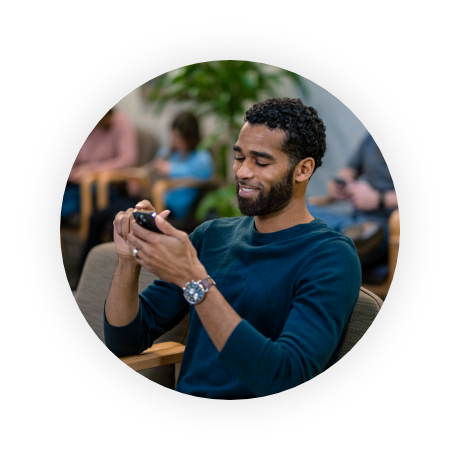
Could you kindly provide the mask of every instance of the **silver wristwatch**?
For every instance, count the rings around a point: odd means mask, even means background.
[[[183,292],[184,297],[189,303],[194,305],[199,303],[204,300],[205,295],[212,286],[216,284],[214,280],[209,276],[202,280],[196,281],[192,280],[192,281],[186,283],[185,287],[183,287],[184,294]]]

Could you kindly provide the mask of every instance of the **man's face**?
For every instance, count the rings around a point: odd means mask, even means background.
[[[173,151],[187,152],[188,148],[186,141],[184,140],[176,129],[172,129],[171,134],[171,146]]]
[[[242,214],[256,216],[271,214],[284,208],[293,196],[293,174],[295,167],[291,167],[288,155],[280,150],[286,134],[279,130],[271,130],[265,125],[251,125],[246,122],[241,131],[237,142],[234,147],[235,157],[233,169],[235,177],[239,208]]]

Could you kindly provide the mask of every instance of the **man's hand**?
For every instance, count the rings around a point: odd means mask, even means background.
[[[207,273],[204,267],[200,262],[197,256],[197,252],[190,241],[187,234],[174,228],[171,224],[164,220],[163,213],[156,217],[156,225],[163,234],[152,232],[142,227],[134,221],[131,225],[131,231],[127,237],[130,244],[130,250],[138,249],[136,260],[137,263],[158,276],[163,280],[174,284],[180,287],[184,287],[187,282],[193,280],[199,280],[206,277]]]
[[[168,177],[169,176],[170,168],[169,161],[160,158],[153,161],[152,170],[156,173],[162,176]]]
[[[347,191],[346,185],[344,184],[340,184],[336,182],[333,180],[329,180],[327,183],[327,188],[328,196],[329,196],[335,200],[340,201],[348,200],[350,197]]]
[[[85,173],[91,170],[88,164],[83,164],[81,165],[76,167],[71,170],[73,171],[70,172],[68,180],[73,183],[80,183],[80,182],[82,178]]]
[[[338,172],[336,176],[344,180],[346,184],[340,184],[333,180],[329,180],[327,183],[327,188],[328,196],[338,201],[350,200],[350,195],[348,191],[347,185],[353,182],[357,176],[357,171],[349,167],[344,167]]]
[[[349,193],[350,199],[353,204],[354,208],[360,210],[369,211],[377,209],[379,205],[379,192],[371,187],[367,182],[361,181],[358,181],[347,184],[347,190]]]
[[[135,221],[133,217],[133,212],[136,210],[156,211],[148,200],[144,200],[136,204],[135,208],[131,208],[126,211],[122,211],[118,213],[113,223],[114,225],[114,238],[115,246],[118,256],[131,262],[135,262],[132,253],[134,249],[130,245],[128,238],[128,234],[130,233],[132,225]],[[164,219],[171,211],[167,210],[161,213]]]

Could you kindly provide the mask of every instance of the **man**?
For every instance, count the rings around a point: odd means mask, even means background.
[[[174,326],[190,312],[190,330],[176,390],[196,396],[223,399],[241,399],[264,396],[286,390],[311,379],[335,362],[343,330],[358,297],[361,280],[359,261],[354,247],[349,239],[330,229],[322,221],[313,218],[306,207],[305,191],[315,167],[319,167],[325,151],[325,128],[315,109],[304,106],[300,100],[275,98],[255,105],[247,112],[245,122],[235,145],[234,171],[240,210],[246,217],[214,220],[201,225],[190,237],[172,227],[165,219],[167,211],[156,217],[156,223],[164,235],[151,233],[132,220],[132,209],[119,214],[114,221],[114,237],[119,260],[105,306],[105,338],[107,346],[118,356],[140,353],[163,333]],[[137,295],[138,277],[141,266],[161,277],[141,294]],[[152,210],[150,203],[144,201],[135,207]]]
[[[394,185],[387,165],[380,150],[371,135],[368,134],[347,166],[341,169],[335,179],[328,181],[328,197],[334,201],[350,201],[354,207],[353,215],[341,215],[330,212],[327,208],[310,205],[309,209],[317,217],[324,221],[328,226],[353,239],[364,269],[371,269],[387,261],[388,247],[388,220],[391,213],[398,205]],[[367,281],[377,283],[384,280],[375,278],[380,274],[378,269],[365,274],[374,278]]]
[[[64,219],[80,211],[80,198],[79,185],[85,173],[92,171],[98,172],[134,166],[137,159],[137,149],[136,132],[128,117],[122,113],[110,109],[98,123],[84,143],[71,169],[64,194],[61,215]]]

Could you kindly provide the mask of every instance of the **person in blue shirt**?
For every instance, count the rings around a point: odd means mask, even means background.
[[[206,180],[211,178],[214,173],[214,164],[212,156],[207,149],[198,149],[198,145],[201,139],[199,123],[196,117],[190,112],[182,112],[175,117],[171,126],[171,140],[170,145],[161,147],[150,164],[143,166],[150,175],[150,182],[163,178],[186,178]],[[79,266],[81,272],[88,253],[95,246],[103,242],[102,235],[105,230],[111,230],[113,221],[119,211],[134,207],[137,202],[150,195],[150,187],[144,191],[137,180],[133,179],[127,182],[127,196],[119,196],[112,201],[106,209],[94,212],[91,216],[90,220],[88,237],[81,257]],[[199,193],[198,188],[188,187],[167,191],[165,195],[165,204],[171,212],[171,219],[177,227],[187,229],[192,225],[186,220],[192,210]]]
[[[197,149],[200,139],[200,133],[198,121],[192,113],[186,112],[178,115],[172,123],[171,136],[171,145],[160,148],[152,164],[147,166],[153,173],[153,178],[169,178],[173,179],[190,178],[206,180],[211,178],[214,172],[214,166],[211,154],[206,149]],[[165,205],[171,212],[171,217],[177,220],[185,219],[199,193],[197,189],[188,187],[169,191],[165,195]]]
[[[139,226],[133,219],[131,210],[119,213],[114,222],[114,237],[118,261],[104,310],[104,333],[107,347],[119,357],[140,353],[152,345],[155,340],[190,313],[190,327],[176,391],[195,396],[220,399],[242,399],[266,396],[290,389],[311,379],[336,362],[344,330],[359,295],[361,280],[360,265],[353,242],[312,216],[306,206],[305,191],[315,168],[320,167],[325,150],[325,127],[316,110],[303,104],[300,99],[274,98],[255,105],[247,111],[245,121],[234,147],[234,171],[238,204],[244,217],[215,219],[202,224],[190,236],[174,228],[167,220],[168,209],[156,217],[156,224],[163,233],[153,233]],[[137,290],[141,266],[160,277],[139,295]],[[144,199],[135,208],[153,210],[150,203]]]

